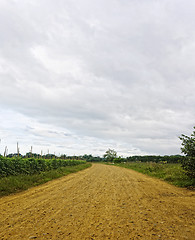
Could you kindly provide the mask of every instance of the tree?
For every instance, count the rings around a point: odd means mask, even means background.
[[[195,131],[194,130],[190,137],[183,134],[181,135],[180,140],[182,140],[182,147],[181,149],[182,151],[186,156],[195,157]],[[195,129],[195,126],[194,128]]]
[[[112,162],[117,156],[117,152],[115,150],[109,149],[105,152],[104,157],[106,160],[107,161],[108,161]]]
[[[179,137],[182,142],[182,145],[181,150],[186,156],[182,161],[182,166],[188,176],[195,178],[195,128],[194,126],[194,130],[190,137],[183,134]]]

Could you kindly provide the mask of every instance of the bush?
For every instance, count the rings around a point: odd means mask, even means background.
[[[186,156],[182,161],[182,166],[185,171],[187,175],[193,178],[195,178],[195,131],[194,130],[190,137],[183,134],[181,135],[180,140],[182,140],[182,145],[181,150]],[[194,128],[195,129],[195,126]]]
[[[187,175],[193,178],[195,178],[195,157],[185,157],[184,159],[183,157],[182,163],[182,167]]]

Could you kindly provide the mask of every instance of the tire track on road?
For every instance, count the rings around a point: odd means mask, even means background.
[[[74,240],[92,239],[96,240],[101,239],[118,239],[122,240],[137,239],[155,240],[160,239],[169,240],[173,239],[182,240],[188,239],[193,240],[195,235],[195,197],[194,192],[188,190],[175,187],[157,179],[151,178],[131,170],[117,167],[100,164],[94,164],[91,168],[64,177],[15,195],[4,197],[0,199],[0,239],[5,240],[23,240],[33,236],[39,239],[76,239]]]

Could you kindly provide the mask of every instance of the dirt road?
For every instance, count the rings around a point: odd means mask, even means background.
[[[160,181],[127,169],[106,165],[94,164],[91,168],[64,177],[31,189],[22,193],[6,197],[0,198],[0,239],[18,240],[33,239],[51,239],[55,240],[59,239],[63,240],[70,239],[82,240],[87,239],[118,239],[122,240],[131,239],[142,239],[146,240],[151,239],[157,240],[164,239],[168,240],[173,239],[195,239],[195,193],[184,189],[180,189]]]

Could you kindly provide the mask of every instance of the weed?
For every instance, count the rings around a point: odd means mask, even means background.
[[[124,163],[114,164],[121,167],[123,167],[128,168],[150,176],[158,178],[180,187],[194,187],[195,185],[195,179],[190,177],[185,174],[185,172],[182,167],[181,164],[177,163],[163,163],[145,162],[132,162],[128,163]]]

